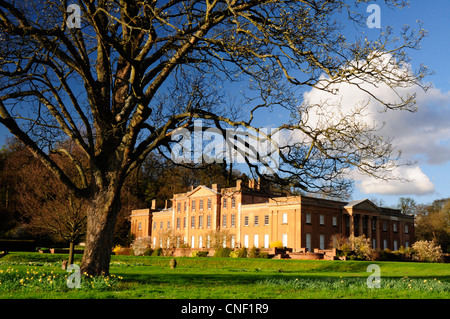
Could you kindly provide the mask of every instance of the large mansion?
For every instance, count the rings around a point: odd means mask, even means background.
[[[201,185],[185,193],[174,194],[171,208],[156,209],[155,201],[150,209],[133,210],[131,216],[131,231],[137,237],[151,237],[152,248],[163,247],[179,247],[183,245],[193,248],[210,248],[211,238],[220,234],[224,247],[253,247],[268,248],[270,243],[280,241],[284,247],[292,248],[293,251],[321,249],[329,249],[331,236],[335,234],[341,234],[347,237],[364,235],[370,239],[373,248],[397,250],[400,246],[408,247],[414,242],[414,217],[401,214],[400,210],[378,207],[367,199],[348,202],[316,198],[307,196],[271,197],[256,180],[250,180],[247,186],[238,180],[235,187],[227,188],[219,188],[215,183],[210,187]]]

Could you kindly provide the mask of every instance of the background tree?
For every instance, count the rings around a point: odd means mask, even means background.
[[[81,267],[83,272],[94,275],[108,273],[114,229],[121,206],[120,195],[125,179],[152,151],[169,152],[177,140],[172,140],[181,128],[192,129],[196,118],[222,132],[228,127],[252,129],[256,134],[263,134],[253,121],[265,109],[287,109],[291,114],[290,121],[264,137],[269,140],[282,131],[297,132],[297,138],[277,149],[282,162],[272,180],[309,191],[325,189],[331,194],[337,194],[349,188],[348,169],[355,168],[364,173],[383,178],[385,169],[395,158],[394,148],[388,139],[380,140],[375,127],[354,121],[361,108],[332,121],[307,122],[310,114],[327,114],[327,105],[309,105],[301,101],[298,89],[311,88],[334,92],[338,83],[351,83],[370,94],[362,84],[385,85],[398,93],[398,101],[385,101],[371,94],[385,109],[414,110],[414,96],[402,94],[402,88],[420,85],[426,69],[413,70],[408,65],[407,49],[417,49],[424,32],[404,28],[397,37],[388,28],[374,41],[359,37],[352,41],[344,37],[342,19],[357,31],[367,27],[365,14],[358,14],[360,1],[258,1],[254,0],[188,1],[77,0],[82,14],[79,27],[68,27],[67,0],[26,1],[0,0],[0,120],[76,197],[87,202],[87,226],[86,245]],[[60,143],[68,138],[77,145],[87,159],[87,165],[82,165],[69,156],[81,180],[87,181],[79,186],[50,155],[54,151],[67,154]],[[252,155],[259,160],[259,165],[248,160],[250,156],[238,142],[237,148],[254,174],[264,177],[261,166],[268,167],[258,154]],[[226,96],[235,95],[237,80],[247,86],[235,104],[227,103]],[[386,5],[402,8],[405,0],[385,0]]]

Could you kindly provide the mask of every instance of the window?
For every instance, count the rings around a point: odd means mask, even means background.
[[[235,227],[235,214],[231,214],[231,227]]]
[[[212,202],[211,198],[208,198],[207,202],[207,206],[208,210],[211,210],[212,208]]]
[[[282,243],[283,247],[287,247],[288,245],[288,235],[286,234],[282,234]]]
[[[211,228],[211,215],[208,215],[207,218],[207,228]]]
[[[199,209],[201,212],[204,208],[204,200],[202,199],[200,199],[199,204]]]
[[[259,216],[254,216],[254,226],[259,226]]]
[[[393,232],[398,232],[398,230],[397,226],[398,226],[396,222],[394,222],[393,225]],[[396,250],[395,248],[394,250]]]
[[[319,245],[319,249],[323,250],[324,248],[325,250],[325,236],[324,234],[320,234],[319,238],[320,240]]]
[[[269,248],[269,234],[265,234],[264,237],[264,248]]]
[[[269,225],[269,215],[265,215],[264,218],[264,225]]]
[[[311,251],[311,235],[312,234],[308,233],[306,235],[306,247],[307,251]]]
[[[162,231],[163,227],[163,221],[161,221],[160,224],[160,228]]]
[[[167,229],[170,229],[170,221],[167,221]]]
[[[187,217],[184,217],[183,224],[183,225],[184,230],[187,226]]]
[[[196,204],[195,206],[196,203],[194,198],[192,201],[192,211],[195,211],[195,208]]]
[[[195,237],[193,236],[191,236],[191,248],[195,248]]]
[[[210,248],[211,240],[211,239],[210,235],[207,235],[207,243],[206,244],[207,248]]]
[[[409,248],[409,241],[405,241],[405,248]]]
[[[184,210],[186,213],[187,209],[187,202],[184,202]]]
[[[176,225],[177,229],[180,229],[181,223],[179,216],[177,219],[177,224]]]
[[[384,247],[382,248],[387,249],[388,248],[387,244],[387,240],[385,238],[383,241],[383,245]]]
[[[372,248],[374,248],[375,250],[376,246],[376,239],[372,239]]]
[[[177,212],[180,212],[181,210],[181,204],[179,201],[177,204]]]
[[[200,234],[198,242],[198,247],[201,248],[202,248],[202,237]]]
[[[282,218],[282,224],[287,224],[288,220],[288,216],[287,213],[283,213]]]
[[[249,247],[248,240],[248,235],[244,235],[244,247],[247,248]]]
[[[203,228],[203,216],[199,216],[199,226],[197,227],[202,228]]]
[[[383,221],[383,231],[387,231],[387,221]]]
[[[223,198],[223,208],[225,208],[226,210],[227,206],[227,198]]]
[[[319,215],[319,217],[320,225],[324,225],[325,223],[324,215]]]
[[[227,215],[225,214],[224,213],[223,218],[222,225],[223,227],[227,227]]]
[[[258,248],[259,246],[259,236],[260,235],[256,234],[254,236],[254,247]]]
[[[308,213],[306,215],[306,222],[307,224],[311,224],[311,215],[312,214]]]
[[[231,238],[231,248],[234,248],[235,246],[235,235],[232,235]]]
[[[157,223],[155,222],[153,222],[153,230],[156,230],[157,226]]]
[[[234,195],[231,199],[231,207],[234,208],[235,208],[236,201]]]
[[[337,218],[338,217],[334,216],[332,218],[332,226],[337,226]]]
[[[393,247],[394,245],[393,250],[396,251],[398,250],[398,241],[396,240],[393,241]]]
[[[244,226],[248,226],[249,222],[249,218],[250,217],[246,216],[244,218]]]
[[[376,230],[376,220],[374,219],[372,219],[372,230]]]
[[[141,230],[142,228],[141,222],[139,222],[138,225],[138,230]]]
[[[405,234],[408,234],[409,232],[409,228],[407,224],[405,224],[405,226],[404,230]]]
[[[195,228],[195,216],[192,216],[191,219],[191,228]]]

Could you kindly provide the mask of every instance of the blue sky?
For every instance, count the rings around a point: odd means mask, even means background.
[[[432,83],[433,88],[419,99],[419,109],[418,113],[411,115],[417,118],[424,119],[424,124],[433,127],[423,127],[423,130],[411,131],[412,138],[416,139],[417,143],[415,156],[412,156],[415,149],[410,149],[407,156],[413,157],[421,171],[428,177],[434,188],[419,194],[405,185],[404,195],[396,192],[391,194],[373,193],[367,193],[360,189],[355,190],[353,198],[379,198],[389,205],[397,203],[399,196],[413,197],[418,203],[426,203],[444,197],[450,197],[450,155],[447,151],[450,147],[450,135],[442,136],[438,144],[431,133],[428,140],[424,138],[427,134],[423,133],[443,125],[442,132],[448,132],[445,127],[450,127],[450,98],[450,20],[448,16],[450,9],[450,1],[446,0],[412,0],[409,8],[405,8],[399,11],[393,11],[386,9],[382,9],[381,14],[382,27],[386,25],[391,25],[397,30],[404,24],[415,25],[417,20],[422,20],[423,28],[428,31],[428,36],[423,40],[421,51],[410,51],[411,63],[414,68],[423,63],[436,73],[425,80]],[[428,155],[423,150],[427,143],[431,146]],[[421,120],[416,121],[412,118],[416,125],[420,125]],[[421,108],[428,110],[421,113]]]
[[[450,127],[450,20],[448,16],[450,9],[450,0],[411,0],[410,7],[399,10],[392,10],[382,6],[381,13],[381,23],[383,28],[387,25],[393,26],[395,31],[399,31],[403,24],[417,26],[417,20],[422,20],[423,28],[428,31],[428,36],[422,41],[422,49],[418,51],[409,51],[412,66],[416,68],[422,63],[436,73],[425,80],[432,83],[433,87],[428,93],[419,95],[419,112],[400,119],[398,116],[392,120],[397,129],[393,128],[388,132],[399,138],[399,148],[405,147],[405,158],[416,161],[415,166],[401,172],[414,179],[413,183],[406,185],[400,185],[392,183],[384,185],[364,179],[357,180],[353,199],[372,198],[382,199],[387,205],[393,205],[397,203],[400,196],[412,197],[419,203],[428,203],[438,198],[450,197],[450,130],[446,127]],[[4,139],[9,132],[0,125],[0,144],[4,144]],[[368,29],[368,33],[377,31]]]

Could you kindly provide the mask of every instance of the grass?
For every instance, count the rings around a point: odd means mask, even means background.
[[[0,259],[0,298],[125,298],[162,298],[167,299],[208,298],[220,299],[247,298],[289,299],[294,298],[323,298],[327,299],[346,298],[355,298],[450,299],[450,264],[390,262],[281,260],[228,258],[196,258],[190,257],[178,258],[176,270],[169,267],[170,257],[112,256],[110,277],[95,277],[81,276],[81,289],[69,289],[66,284],[69,273],[61,270],[61,261],[68,256],[53,254],[25,253],[16,252],[8,255]],[[368,275],[367,266],[375,262],[380,267],[381,284],[380,288],[369,289],[366,283]],[[76,255],[75,262],[79,262],[81,255]]]

